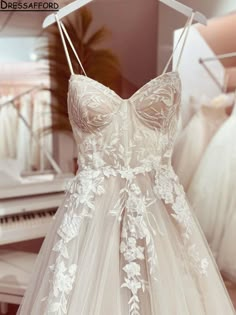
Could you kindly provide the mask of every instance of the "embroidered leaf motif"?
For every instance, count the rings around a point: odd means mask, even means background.
[[[152,205],[157,205],[156,211],[166,211],[176,230],[183,239],[183,251],[190,259],[192,268],[200,275],[207,275],[208,261],[201,254],[192,239],[194,222],[183,191],[171,167],[171,158],[177,127],[181,84],[177,73],[173,72],[161,76],[147,83],[127,100],[123,100],[114,92],[96,81],[73,76],[69,85],[68,102],[68,110],[70,119],[78,148],[78,155],[79,173],[67,185],[65,202],[61,210],[65,213],[58,229],[52,255],[56,256],[54,262],[49,268],[50,280],[49,294],[41,300],[45,305],[45,315],[68,315],[68,302],[75,283],[78,270],[78,263],[71,252],[72,245],[80,244],[81,229],[94,219],[95,212],[102,210],[96,207],[104,197],[108,200],[109,208],[106,213],[120,226],[120,253],[122,290],[127,290],[129,295],[129,315],[139,315],[143,314],[140,302],[143,293],[148,294],[149,278],[157,281],[160,271],[158,261],[157,234],[161,237],[166,237],[162,230],[162,222],[157,222],[157,217],[153,211]],[[113,196],[113,187],[120,192]],[[87,88],[86,80],[89,80],[89,88]],[[161,203],[163,207],[157,207]]]

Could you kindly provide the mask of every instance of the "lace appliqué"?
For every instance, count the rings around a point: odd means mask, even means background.
[[[72,290],[76,275],[77,268],[77,264],[68,264],[69,257],[68,248],[68,244],[79,235],[81,225],[85,218],[91,219],[93,216],[93,211],[95,210],[94,203],[94,198],[104,193],[104,189],[103,185],[104,177],[100,171],[88,170],[80,173],[68,183],[67,188],[68,196],[66,200],[65,207],[67,211],[64,215],[63,219],[57,233],[60,238],[54,246],[53,251],[58,253],[55,264],[49,268],[52,275],[50,282],[51,287],[49,296],[44,298],[43,301],[47,300],[46,313],[48,315],[65,315],[68,311],[67,307],[69,294]]]
[[[121,287],[129,290],[131,295],[129,303],[129,315],[140,315],[140,294],[147,289],[148,284],[146,272],[151,274],[154,279],[158,280],[159,270],[155,237],[157,232],[162,235],[154,216],[149,209],[150,205],[160,199],[164,200],[167,210],[170,204],[172,218],[177,222],[183,237],[183,245],[184,249],[192,259],[194,268],[201,274],[206,274],[208,262],[202,258],[191,238],[193,227],[193,219],[184,196],[184,193],[169,165],[177,126],[180,98],[181,83],[177,73],[173,72],[164,74],[152,80],[141,88],[127,100],[122,99],[114,92],[98,82],[79,76],[71,80],[68,98],[68,112],[78,147],[80,172],[71,183],[68,189],[68,196],[66,200],[64,217],[57,232],[58,240],[52,250],[57,255],[54,265],[50,266],[50,292],[47,298],[47,315],[64,315],[68,313],[68,302],[77,274],[77,266],[76,262],[69,263],[70,259],[69,247],[79,236],[82,224],[93,218],[95,209],[94,200],[105,193],[104,181],[111,176],[120,176],[119,181],[123,183],[115,204],[107,211],[110,215],[115,216],[122,226],[121,236],[120,251],[124,264],[122,268],[124,275],[124,279]],[[152,174],[155,184],[151,192],[146,187],[142,190],[136,180],[142,173],[145,177],[148,173]],[[154,219],[155,227],[150,222]],[[147,272],[144,265],[149,267]]]
[[[122,270],[125,272],[124,282],[120,287],[129,289],[131,293],[131,297],[129,301],[130,310],[129,315],[140,315],[140,310],[138,291],[145,291],[147,287],[148,283],[141,271],[141,266],[140,262],[145,260],[144,252],[146,251],[146,254],[150,268],[150,274],[155,278],[158,273],[157,269],[158,263],[153,236],[156,233],[151,224],[148,217],[149,216],[148,207],[156,201],[150,198],[148,192],[144,195],[138,186],[133,181],[137,174],[141,174],[148,170],[150,171],[150,162],[145,165],[141,166],[136,169],[132,169],[120,170],[119,172],[122,178],[126,180],[126,187],[120,191],[120,198],[114,208],[110,213],[116,216],[122,224],[122,231],[121,236],[120,251],[126,263]]]
[[[53,290],[54,302],[50,303],[48,303],[48,309],[46,314],[56,314],[60,315],[67,314],[67,296],[73,288],[73,284],[75,279],[77,266],[74,264],[70,265],[72,266],[66,267],[66,266],[63,260],[54,265],[50,266],[50,271],[54,274],[53,281]]]
[[[156,173],[156,177],[155,181],[154,192],[163,199],[166,204],[170,204],[174,213],[171,213],[172,217],[178,222],[180,226],[183,231],[182,234],[184,244],[188,249],[188,253],[192,260],[192,265],[196,271],[203,275],[207,275],[207,271],[209,264],[208,260],[205,258],[201,258],[198,250],[196,244],[192,244],[191,237],[192,233],[195,223],[191,212],[187,202],[183,188],[178,182],[178,178],[171,167],[163,166],[160,171]]]

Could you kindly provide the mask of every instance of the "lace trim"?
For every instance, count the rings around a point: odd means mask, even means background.
[[[207,271],[209,264],[208,260],[205,258],[201,258],[198,250],[196,244],[193,244],[191,240],[193,229],[195,223],[190,209],[186,200],[186,197],[182,186],[179,184],[177,175],[176,175],[171,167],[164,166],[156,174],[154,192],[164,200],[165,204],[170,204],[174,213],[171,214],[173,218],[177,221],[182,230],[182,234],[184,245],[188,248],[188,252],[193,268],[198,272],[203,275],[207,275]]]
[[[69,294],[73,288],[76,275],[77,264],[68,265],[68,260],[69,256],[68,249],[68,244],[79,235],[81,225],[85,219],[92,219],[95,210],[94,203],[95,197],[105,193],[104,184],[104,179],[113,176],[121,176],[126,182],[125,187],[121,189],[119,197],[113,209],[109,210],[109,214],[115,216],[122,224],[122,230],[120,247],[120,251],[124,259],[125,265],[123,266],[124,278],[121,288],[125,288],[129,290],[131,294],[129,302],[130,310],[128,315],[140,315],[140,307],[139,292],[147,289],[148,283],[141,269],[141,261],[144,261],[146,255],[148,261],[150,274],[157,282],[159,271],[157,254],[154,239],[157,232],[163,235],[156,222],[154,227],[151,223],[150,216],[148,209],[156,200],[162,199],[167,205],[170,204],[173,212],[171,214],[182,229],[182,234],[186,251],[191,259],[194,270],[200,274],[207,275],[208,262],[206,258],[201,258],[196,245],[191,241],[191,237],[193,225],[193,219],[185,198],[183,190],[177,181],[177,178],[172,169],[169,167],[161,165],[157,166],[153,161],[147,161],[144,164],[132,169],[123,167],[119,169],[115,169],[110,166],[103,166],[99,170],[91,169],[83,169],[69,184],[67,190],[69,194],[66,203],[66,207],[68,211],[64,216],[63,220],[57,232],[59,239],[53,248],[53,251],[58,253],[56,261],[54,265],[49,267],[52,276],[50,281],[51,287],[49,296],[44,299],[48,301],[46,314],[51,315],[59,314],[60,315],[67,314],[67,309]],[[157,198],[150,198],[148,191],[144,194],[138,185],[133,181],[138,174],[144,174],[147,172],[154,172],[155,180],[154,192]],[[80,214],[77,213],[79,208]]]
[[[50,283],[50,292],[48,297],[43,298],[43,301],[47,300],[46,310],[45,314],[50,315],[60,315],[67,314],[68,310],[67,307],[69,294],[73,288],[73,286],[76,276],[77,265],[75,264],[68,265],[69,254],[68,251],[68,243],[70,242],[78,236],[82,222],[86,219],[91,219],[93,216],[93,212],[95,209],[93,201],[95,197],[104,193],[103,182],[105,177],[98,171],[81,171],[80,174],[69,182],[67,186],[67,191],[69,194],[65,206],[69,211],[65,214],[61,224],[57,232],[59,239],[53,248],[53,251],[58,253],[55,264],[50,267],[51,276]],[[82,208],[82,210],[78,215],[76,210]]]

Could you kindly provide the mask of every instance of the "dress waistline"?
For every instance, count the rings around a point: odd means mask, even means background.
[[[140,174],[144,174],[152,172],[156,172],[160,169],[162,168],[166,168],[168,166],[162,164],[154,165],[154,163],[147,163],[134,167],[126,166],[114,167],[110,165],[102,166],[98,168],[94,168],[90,166],[83,167],[82,169],[79,169],[78,174],[77,172],[76,177],[85,176],[92,177],[96,177],[99,175],[103,175],[106,177],[115,176],[120,175],[122,179],[123,178],[127,180],[131,180],[136,176]]]

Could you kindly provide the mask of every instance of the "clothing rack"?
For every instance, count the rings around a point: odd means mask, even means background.
[[[221,54],[211,57],[204,58],[200,58],[200,59],[202,62],[206,62],[211,61],[224,59],[229,58],[236,57],[236,52],[232,52],[232,53]]]
[[[30,94],[30,93],[35,91],[40,90],[45,86],[42,85],[37,85],[39,86],[35,86],[20,93],[15,96],[11,99],[5,102],[1,103],[0,104],[0,108],[4,106],[8,105],[12,103],[14,103],[14,101],[20,98],[25,95]]]
[[[0,105],[0,110],[3,106],[7,106],[12,105],[16,110],[18,116],[22,121],[28,130],[33,140],[36,142],[40,149],[47,158],[48,160],[51,164],[53,168],[56,172],[57,174],[61,174],[62,172],[61,168],[59,166],[52,156],[50,152],[44,147],[41,144],[39,140],[31,129],[31,127],[23,115],[19,112],[17,107],[14,103],[15,101],[23,96],[31,93],[37,91],[41,90],[44,86],[42,85],[38,85],[40,86],[35,86],[30,89],[27,90],[16,95],[16,96],[9,100],[1,104]]]
[[[207,66],[206,63],[207,62],[218,60],[222,60],[224,59],[236,57],[236,52],[232,52],[232,53],[221,54],[213,56],[214,57],[201,58],[200,57],[199,62],[203,67],[209,75],[211,78],[219,88],[221,92],[225,92],[227,87],[228,79],[227,75],[226,77],[225,75],[225,81],[223,85],[223,87],[221,83],[218,79]]]

